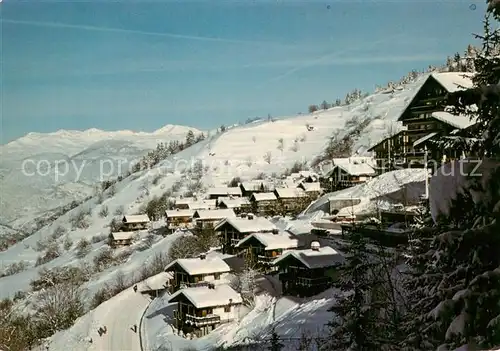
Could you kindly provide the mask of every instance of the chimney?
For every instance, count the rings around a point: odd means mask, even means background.
[[[250,213],[250,214],[247,215],[248,220],[253,220],[254,219],[254,215]]]
[[[247,214],[245,213],[241,213],[240,216],[242,218],[246,218],[247,216]]]
[[[279,230],[275,228],[275,229],[272,230],[272,233],[275,235],[279,234]]]
[[[311,250],[315,251],[319,251],[320,247],[320,243],[317,241],[312,241],[311,244]]]
[[[206,259],[206,255],[205,254],[201,254],[200,253],[199,258],[202,260]]]

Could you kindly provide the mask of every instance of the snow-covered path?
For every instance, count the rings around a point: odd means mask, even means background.
[[[139,339],[140,320],[143,313],[149,304],[150,300],[147,296],[135,291],[130,287],[108,302],[106,308],[101,310],[94,318],[94,326],[96,322],[100,323],[91,331],[89,336],[94,340],[90,350],[109,351],[141,351],[140,338]],[[97,329],[101,326],[107,326],[107,333],[99,336]],[[132,330],[133,324],[137,324],[137,333]]]

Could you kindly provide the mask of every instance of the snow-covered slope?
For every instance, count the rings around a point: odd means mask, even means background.
[[[360,120],[371,119],[354,144],[354,150],[371,146],[383,138],[422,82],[421,80],[393,93],[377,93],[347,106],[338,107],[308,115],[302,115],[279,119],[273,122],[262,121],[240,126],[233,126],[223,133],[215,134],[185,150],[162,161],[152,169],[138,172],[116,184],[116,193],[100,203],[95,196],[59,218],[30,237],[0,253],[0,261],[3,266],[24,260],[28,266],[26,270],[0,279],[0,297],[12,297],[18,290],[27,291],[31,280],[38,276],[39,269],[68,265],[93,264],[93,259],[105,246],[104,241],[94,242],[90,253],[83,259],[76,257],[76,243],[81,239],[91,240],[94,236],[108,235],[111,218],[123,207],[126,214],[132,214],[154,197],[162,195],[178,181],[185,185],[189,183],[191,175],[186,170],[200,160],[205,163],[203,181],[205,187],[221,185],[239,175],[243,180],[251,179],[261,172],[281,174],[296,162],[309,162],[322,153],[330,138],[337,131],[339,138],[357,128]],[[46,157],[39,154],[66,157],[72,160],[92,160],[119,157],[125,152],[134,154],[136,148],[146,150],[155,146],[160,141],[166,141],[174,136],[169,132],[153,134],[124,132],[107,136],[95,130],[79,133],[59,132],[63,140],[52,140],[56,136],[43,136],[32,134],[21,140],[2,146],[2,156],[7,155],[7,162],[20,164],[24,157]],[[30,179],[16,180],[15,170],[2,165],[2,188],[8,187],[10,200],[2,199],[2,214],[9,213],[11,218],[21,222],[27,220],[37,212],[50,207],[47,203],[53,201],[54,187],[49,187],[41,180]],[[156,243],[150,248],[135,251],[125,262],[98,273],[85,286],[89,292],[89,298],[100,287],[114,279],[114,275],[120,271],[129,276],[135,274],[155,252],[166,252],[176,235],[163,238],[155,236]],[[66,228],[69,234],[57,238],[61,251],[60,256],[52,261],[35,267],[36,260],[43,253],[36,250],[37,242],[50,237],[59,226]],[[369,197],[381,195],[394,189],[389,183],[401,184],[412,177],[390,175],[391,179],[380,178],[382,182],[378,192],[374,185],[371,192],[354,188],[350,191],[359,191]],[[74,197],[76,192],[89,193],[77,187],[89,185],[67,181],[57,185],[63,199]],[[88,229],[71,229],[72,218],[83,211],[87,213]],[[68,237],[73,241],[73,246],[63,250],[64,242]],[[177,139],[184,138],[188,128],[180,130]],[[91,142],[85,143],[84,133],[94,136]],[[105,216],[98,215],[106,205],[110,213]],[[96,162],[86,172],[92,177]],[[25,207],[29,208],[24,215],[16,213]],[[155,222],[154,226],[161,226],[163,222]],[[12,205],[17,206],[17,210],[11,210]],[[142,244],[140,240],[132,249]],[[417,173],[413,181],[419,181]],[[308,312],[304,309],[304,321]],[[270,153],[270,160],[264,157]],[[68,134],[77,136],[70,138]]]
[[[192,130],[195,134],[201,132],[194,128],[172,125],[168,125],[152,133],[125,131],[108,132],[95,129],[83,131],[72,131],[62,130],[52,133],[31,133],[0,147],[0,187],[2,194],[0,201],[0,223],[18,227],[47,211],[75,200],[83,199],[94,192],[93,186],[96,182],[127,170],[133,162],[138,160],[150,150],[155,148],[158,143],[174,140],[184,140],[188,131]]]

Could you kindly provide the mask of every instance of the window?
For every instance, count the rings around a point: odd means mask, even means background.
[[[219,280],[221,275],[220,273],[215,273],[214,275],[214,279],[217,280]]]
[[[224,307],[224,312],[226,313],[231,312],[231,306],[229,305],[225,306]]]

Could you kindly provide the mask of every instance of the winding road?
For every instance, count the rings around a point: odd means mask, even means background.
[[[92,331],[90,336],[93,340],[92,349],[102,351],[143,351],[141,345],[139,331],[140,333],[140,321],[144,310],[148,307],[150,300],[147,295],[144,295],[130,288],[125,290],[108,302],[106,308],[101,311],[95,320],[99,325]],[[97,330],[98,326],[107,327],[107,332],[100,337]],[[133,324],[137,324],[137,333],[132,330]]]

